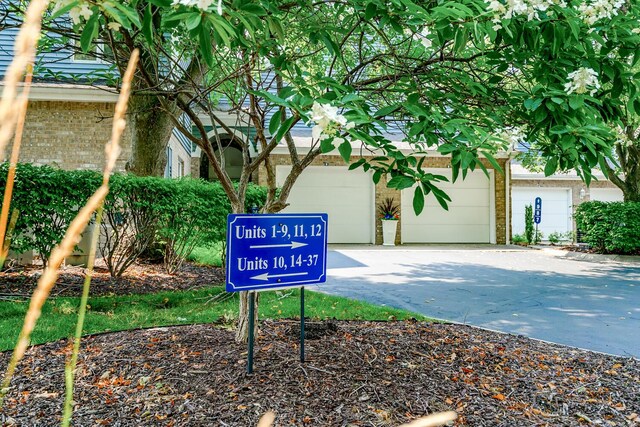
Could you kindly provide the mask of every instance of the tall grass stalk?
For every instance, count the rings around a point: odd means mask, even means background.
[[[30,90],[33,74],[33,63],[27,64],[27,75],[25,79],[25,85],[19,101],[17,122],[8,171],[2,207],[0,214],[0,250],[0,269],[3,268],[9,249],[9,245],[6,241],[7,233],[7,226],[9,219],[9,210],[11,202],[17,164],[18,163],[24,126],[28,104],[28,97]],[[11,233],[14,227],[10,227]],[[11,218],[17,220],[16,216]],[[15,226],[15,221],[12,225]]]
[[[41,310],[53,287],[59,275],[59,268],[65,258],[71,254],[76,244],[80,241],[81,235],[94,213],[103,203],[109,190],[108,183],[120,152],[119,142],[126,124],[125,117],[132,79],[139,55],[138,51],[134,49],[125,73],[119,98],[116,104],[111,136],[105,147],[106,157],[106,162],[103,175],[103,183],[90,198],[71,223],[65,235],[59,245],[52,250],[47,266],[39,280],[33,295],[20,333],[0,389],[0,409],[17,365],[24,355],[29,344],[29,338],[41,314]]]
[[[19,117],[18,114],[26,115],[26,108],[20,108],[28,103],[29,80],[22,94],[21,103],[16,108],[16,102],[18,86],[25,73],[29,75],[29,66],[34,64],[37,45],[40,35],[42,17],[49,4],[49,0],[32,0],[29,5],[25,14],[24,21],[15,39],[13,60],[6,70],[5,75],[3,92],[0,101],[0,157],[4,158],[6,145],[12,136]],[[0,386],[0,407],[1,409],[16,364],[13,360],[17,354],[16,351],[7,369],[7,373]],[[7,205],[7,216],[2,222],[4,231],[0,243],[3,247],[0,252],[4,255],[4,241],[7,228],[8,210]]]
[[[96,217],[96,226],[93,233],[91,243],[87,266],[87,272],[83,285],[83,291],[80,304],[71,357],[65,368],[65,400],[64,404],[62,426],[66,427],[70,425],[73,409],[73,395],[75,375],[86,311],[98,242],[104,209],[104,198],[98,207]],[[110,176],[120,151],[118,144],[124,129],[124,121],[134,73],[138,58],[138,50],[133,52],[123,79],[123,86],[116,105],[111,139],[107,144],[106,150],[107,158],[103,178],[103,186],[108,186]]]
[[[87,265],[87,272],[84,280],[75,333],[73,343],[73,349],[70,359],[65,367],[65,400],[64,404],[62,426],[67,427],[70,425],[71,418],[73,411],[73,395],[75,375],[83,328],[85,319],[87,302],[89,297],[90,285],[94,268],[96,252],[100,233],[98,231],[102,221],[104,207],[101,205],[98,209],[96,216],[96,226],[92,236]]]

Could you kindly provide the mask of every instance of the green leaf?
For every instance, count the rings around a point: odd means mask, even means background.
[[[351,144],[349,141],[345,140],[344,142],[339,145],[338,150],[342,157],[346,163],[349,163],[352,150]]]
[[[61,7],[52,14],[47,20],[52,21],[61,16],[69,12],[70,10],[79,5],[79,1],[72,1],[71,3],[64,5],[66,6]]]
[[[376,170],[373,174],[372,179],[374,183],[374,184],[378,184],[380,180],[382,175],[382,171],[380,170]]]
[[[348,170],[352,170],[356,169],[366,163],[366,160],[363,158],[361,158],[355,162],[351,163],[348,168]]]
[[[96,10],[90,17],[90,18],[86,23],[81,35],[80,40],[80,45],[83,52],[86,53],[88,52],[91,46],[93,40],[96,35],[97,37],[98,25],[98,20],[99,14]]]
[[[193,13],[186,19],[185,24],[188,30],[192,30],[196,28],[200,24],[202,16],[200,13]]]
[[[142,31],[145,38],[147,42],[150,46],[153,46],[153,24],[152,15],[151,4],[148,4],[146,8],[145,8],[142,25]]]
[[[279,109],[275,112],[271,118],[269,122],[269,127],[268,127],[270,135],[274,135],[281,123],[281,117],[282,111],[283,110]]]
[[[402,175],[399,175],[392,178],[388,181],[387,187],[391,188],[395,188],[400,190],[412,187],[415,183],[415,180],[413,178]]]
[[[330,152],[335,149],[335,147],[333,143],[333,138],[326,138],[322,140],[321,139],[320,148],[320,149],[322,153],[326,153]]]
[[[123,13],[124,13],[131,23],[133,23],[136,27],[141,28],[142,26],[139,18],[137,12],[126,4],[119,2],[117,2],[112,4],[117,8]]]
[[[495,170],[502,174],[504,174],[504,172],[502,168],[498,162],[496,160],[491,153],[485,151],[481,151],[481,154],[488,160]]]
[[[556,172],[558,164],[558,158],[556,157],[553,157],[549,158],[546,165],[545,164],[544,172],[545,176],[550,176],[554,173]]]
[[[384,107],[378,110],[374,115],[374,117],[381,118],[385,117],[396,111],[400,108],[401,108],[401,104],[394,104],[386,107]]]
[[[214,60],[212,52],[212,45],[208,25],[201,25],[199,33],[199,37],[200,51],[205,62],[205,63],[211,67],[214,65]]]
[[[298,119],[294,116],[287,118],[280,126],[275,136],[276,141],[279,141],[284,137],[285,133],[289,132],[290,130]]]
[[[424,194],[422,189],[419,185],[415,189],[413,200],[413,206],[414,212],[417,216],[418,215],[423,211],[424,207]]]
[[[569,104],[570,108],[576,110],[584,106],[584,100],[582,96],[576,96],[578,95],[574,96],[569,97]]]
[[[369,21],[370,20],[376,15],[377,11],[377,7],[374,2],[369,2],[365,10],[365,20]]]

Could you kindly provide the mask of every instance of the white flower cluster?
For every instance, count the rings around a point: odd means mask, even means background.
[[[315,139],[319,139],[323,140],[329,138],[334,138],[334,142],[338,144],[344,142],[344,139],[337,137],[338,132],[343,128],[348,130],[355,126],[353,122],[348,122],[344,115],[339,114],[337,108],[328,104],[322,104],[316,101],[313,105],[311,119],[315,124],[312,129],[312,137]]]
[[[83,18],[86,22],[93,14],[93,12],[87,3],[82,3],[77,6],[72,8],[69,12],[69,15],[75,25],[81,24]],[[53,10],[54,12],[70,4],[74,0],[57,0],[54,4]]]
[[[523,143],[525,141],[525,137],[523,131],[518,127],[509,127],[504,129],[498,129],[495,135],[503,143],[498,148],[510,153],[516,150],[519,144]]]
[[[578,9],[583,20],[588,25],[593,25],[598,21],[605,18],[611,19],[615,15],[617,15],[619,10],[624,4],[624,0],[596,0],[591,2],[586,2],[580,5]]]
[[[404,31],[405,35],[410,36],[415,40],[421,43],[425,48],[429,49],[432,45],[432,41],[429,39],[430,33],[429,29],[425,26],[420,32],[413,33],[410,29],[406,28]]]
[[[574,93],[583,94],[589,91],[589,95],[593,95],[600,87],[600,82],[599,84],[597,73],[591,68],[582,67],[577,70],[568,74],[569,82],[565,84],[565,93],[570,94]]]
[[[172,6],[183,5],[189,7],[196,7],[203,11],[207,11],[212,4],[213,4],[215,0],[173,0]],[[218,0],[217,5],[217,12],[220,16],[223,14],[222,7],[222,0]]]
[[[501,23],[503,19],[510,19],[519,16],[526,16],[529,21],[540,18],[539,13],[545,12],[551,7],[555,5],[566,7],[567,3],[563,0],[508,0],[504,3],[499,0],[489,0],[488,10],[494,14],[492,21],[494,24],[493,28],[497,31],[503,27]]]
[[[633,141],[632,141],[624,130],[624,129],[619,126],[613,129],[617,137],[616,140],[616,144],[620,145],[621,147],[628,148],[634,145]]]

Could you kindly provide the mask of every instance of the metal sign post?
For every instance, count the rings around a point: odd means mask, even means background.
[[[539,234],[538,228],[541,221],[541,216],[542,200],[540,197],[536,197],[535,200],[534,221],[536,225],[536,236],[534,240],[537,241],[538,239],[538,232]]]
[[[233,214],[228,216],[227,225],[226,286],[227,292],[249,291],[249,314],[248,373],[252,373],[253,365],[255,291],[287,287],[297,287],[306,284],[326,282],[326,262],[328,214],[265,214],[259,215]],[[304,287],[301,287],[301,313],[300,358],[304,362]]]

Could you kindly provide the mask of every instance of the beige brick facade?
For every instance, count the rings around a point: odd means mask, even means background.
[[[496,238],[497,244],[505,244],[507,235],[506,222],[507,217],[506,206],[506,202],[507,192],[505,186],[505,175],[497,171],[494,173],[495,179],[495,208]],[[375,187],[375,200],[376,206],[383,200],[388,197],[392,197],[399,205],[401,202],[401,192],[395,189],[391,189],[386,186],[386,182],[383,177]],[[339,155],[322,155],[315,159],[312,164],[316,166],[346,166],[344,161]],[[444,157],[432,157],[427,160],[422,167],[427,168],[445,168],[450,167],[450,158]],[[287,155],[275,154],[270,157],[274,165],[290,165],[290,157]],[[375,244],[382,244],[382,224],[376,213],[376,223]],[[262,185],[266,185],[266,174],[262,166],[259,175],[258,183]],[[399,222],[396,237],[396,244],[400,244],[402,221]],[[496,159],[504,171],[506,159]],[[494,169],[487,160],[483,160],[483,164],[489,169]]]
[[[39,165],[50,165],[69,170],[86,169],[99,171],[103,169],[105,157],[104,145],[110,137],[114,104],[109,102],[36,101],[29,104],[25,126],[24,135],[19,161]],[[122,151],[115,170],[123,171],[131,153],[131,140],[127,127],[122,140]]]

